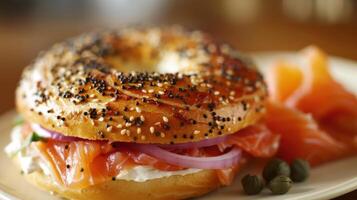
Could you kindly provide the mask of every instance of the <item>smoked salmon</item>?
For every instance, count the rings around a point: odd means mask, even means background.
[[[294,65],[297,64],[282,61],[277,64],[268,71],[267,78],[268,89],[270,93],[270,100],[274,102],[279,102],[290,108],[299,110],[312,116],[317,123],[318,129],[321,129],[331,137],[336,140],[345,145],[350,153],[357,152],[356,137],[357,139],[357,97],[353,94],[349,92],[333,78],[329,71],[327,55],[317,47],[309,47],[301,52],[301,65]]]
[[[271,102],[267,104],[267,113],[265,119],[265,123],[270,130],[275,133],[279,133],[281,137],[279,150],[278,151],[277,156],[289,162],[297,158],[301,158],[309,161],[311,165],[315,165],[340,158],[346,155],[347,151],[346,145],[332,138],[329,134],[319,129],[318,125],[310,115],[301,112],[295,109],[286,107],[286,106]]]
[[[280,138],[280,134],[275,134],[270,130],[263,124],[256,124],[258,125],[251,126],[239,131],[239,133],[231,135],[226,143],[230,145],[235,145],[239,147],[249,154],[255,157],[264,158],[269,158],[275,155],[279,147]]]
[[[334,80],[329,71],[328,66],[328,60],[326,54],[316,47],[310,47],[302,51],[302,55],[304,66],[298,66],[286,63],[280,63],[274,67],[267,73],[268,87],[270,92],[270,96],[273,101],[284,102],[287,106],[295,108],[307,113],[311,113],[315,119],[322,122],[327,121],[334,124],[338,128],[357,135],[357,97],[353,94],[349,92],[340,84]]]
[[[50,168],[51,174],[58,184],[73,188],[83,188],[106,181],[117,175],[121,170],[130,168],[138,165],[149,166],[164,171],[173,171],[186,169],[182,167],[171,165],[156,158],[135,150],[135,148],[128,148],[120,143],[112,143],[101,141],[90,141],[84,140],[67,142],[48,139],[49,140],[32,143]],[[278,149],[280,136],[273,133],[262,124],[258,124],[244,129],[228,137],[225,143],[213,146],[189,149],[170,150],[176,153],[198,157],[207,157],[221,155],[228,149],[230,149],[233,145],[237,146],[241,149],[248,155],[255,157],[263,157],[265,158],[274,156]],[[228,169],[216,170],[217,176],[223,185],[229,185],[232,181],[236,173],[245,161],[243,157],[238,165]],[[32,130],[27,126],[27,132]]]
[[[327,121],[342,130],[346,130],[349,132],[357,135],[357,97],[343,88],[344,87],[335,81],[329,72],[328,67],[326,54],[317,48],[310,48],[303,51],[303,52],[308,63],[308,68],[303,70],[304,74],[304,79],[303,83],[286,101],[287,105],[297,108],[305,112],[310,113],[314,116],[314,118],[322,122]],[[349,123],[343,123],[343,121],[347,122]]]

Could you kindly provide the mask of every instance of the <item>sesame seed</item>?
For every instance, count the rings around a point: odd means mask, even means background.
[[[197,135],[201,132],[199,130],[195,130],[193,133],[195,135]]]
[[[134,116],[130,116],[129,120],[132,121],[134,121],[135,117],[134,119]]]
[[[107,129],[108,132],[111,132],[113,127],[111,126],[110,125]]]
[[[216,96],[220,94],[220,92],[219,91],[215,91],[214,94],[215,96],[216,94]]]
[[[137,134],[141,134],[141,128],[137,128]]]
[[[119,124],[115,127],[120,128],[124,127],[123,126],[122,124]]]
[[[150,133],[152,133],[152,135],[155,131],[155,128],[151,126],[150,129]]]
[[[124,125],[127,127],[130,127],[132,124],[128,122]]]
[[[140,120],[144,122],[145,120],[145,118],[142,114],[140,117]]]
[[[130,130],[126,129],[126,135],[129,136],[130,136],[130,132],[131,134]]]
[[[120,133],[122,134],[120,135],[125,135],[126,133],[126,129],[122,129]]]
[[[163,121],[167,123],[169,121],[167,117],[165,116],[163,116]]]
[[[144,135],[142,135],[141,138],[141,140],[146,140],[146,136]]]
[[[101,116],[98,120],[98,121],[103,122],[104,120],[103,116],[102,118]]]
[[[141,113],[141,109],[138,107],[134,108],[136,109],[136,112]]]
[[[163,139],[165,137],[165,133],[161,132],[160,135]]]

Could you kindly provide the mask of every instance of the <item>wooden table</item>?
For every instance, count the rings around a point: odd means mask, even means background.
[[[297,50],[311,44],[318,45],[326,51],[331,54],[357,60],[357,20],[355,6],[349,16],[341,22],[326,22],[319,20],[315,17],[303,20],[292,17],[290,8],[285,8],[280,0],[268,1],[254,1],[259,9],[254,11],[254,5],[243,5],[231,0],[221,1],[204,1],[194,0],[190,1],[173,1],[160,12],[160,17],[150,21],[151,23],[166,24],[178,23],[193,28],[202,29],[209,32],[218,38],[231,44],[235,47],[245,52],[257,51],[286,50]],[[47,48],[55,42],[74,35],[103,26],[103,19],[96,16],[95,10],[91,13],[74,19],[57,16],[52,18],[27,16],[0,16],[0,67],[1,71],[0,86],[1,95],[0,100],[0,113],[14,108],[14,91],[23,68],[33,60],[39,51]],[[357,199],[357,192],[353,192],[336,199]],[[239,14],[251,9],[254,15],[248,13],[247,16]],[[119,19],[117,24],[125,24],[125,19]],[[142,19],[143,24],[150,19]]]

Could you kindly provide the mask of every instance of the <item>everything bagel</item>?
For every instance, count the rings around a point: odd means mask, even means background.
[[[261,75],[255,70],[253,65],[233,51],[228,46],[217,43],[209,36],[198,31],[190,32],[177,27],[164,28],[128,29],[123,30],[88,34],[55,45],[47,51],[42,53],[32,64],[25,69],[16,93],[16,101],[19,112],[29,121],[68,136],[74,136],[92,140],[103,140],[144,143],[160,143],[164,144],[190,142],[234,133],[243,128],[256,123],[264,112],[264,101],[267,91]]]
[[[51,191],[61,197],[80,200],[135,199],[181,199],[200,196],[222,186],[230,185],[245,162],[247,156],[257,158],[269,158],[275,155],[278,149],[280,137],[269,130],[261,120],[265,112],[267,89],[262,77],[250,61],[225,44],[219,43],[206,34],[198,31],[189,31],[176,26],[160,28],[131,28],[86,34],[55,45],[38,56],[32,64],[25,68],[16,92],[16,100],[17,110],[24,120],[13,128],[10,144],[6,146],[6,152],[21,169],[29,182],[47,191]]]

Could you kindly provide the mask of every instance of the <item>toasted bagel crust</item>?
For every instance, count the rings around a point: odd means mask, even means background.
[[[32,172],[34,173],[24,175],[29,182],[42,189],[48,191],[52,191],[62,197],[75,200],[97,200],[120,199],[132,199],[169,200],[184,199],[200,196],[216,189],[220,187],[220,183],[214,170],[204,170],[196,173],[182,176],[179,175],[156,179],[151,180],[144,182],[138,182],[122,180],[109,181],[83,189],[75,189],[65,188],[56,184],[47,176],[40,172]]]
[[[110,32],[87,34],[56,45],[39,56],[32,65],[28,66],[25,70],[16,93],[16,102],[18,110],[28,121],[39,124],[46,128],[66,135],[95,140],[105,140],[147,143],[174,143],[191,142],[233,133],[258,121],[264,112],[264,100],[267,94],[265,84],[260,74],[247,62],[227,46],[216,43],[207,35],[197,31],[191,32],[175,27],[170,28],[128,29]]]

